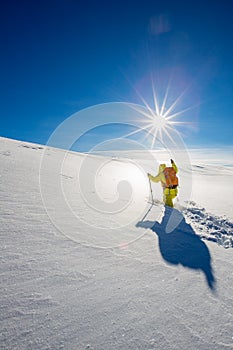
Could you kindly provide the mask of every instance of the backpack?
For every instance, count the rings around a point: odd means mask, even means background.
[[[172,167],[166,167],[163,172],[165,177],[166,183],[166,187],[169,188],[173,188],[173,189],[177,187],[178,185],[178,177],[177,177],[175,169]]]

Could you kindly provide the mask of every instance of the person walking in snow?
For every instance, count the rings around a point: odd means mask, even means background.
[[[163,201],[166,206],[173,207],[173,199],[177,196],[178,192],[178,179],[176,175],[178,171],[178,169],[176,165],[172,159],[171,160],[171,167],[167,167],[166,164],[160,164],[159,169],[157,176],[152,176],[152,175],[148,173],[148,176],[150,180],[156,183],[160,181],[163,189]]]

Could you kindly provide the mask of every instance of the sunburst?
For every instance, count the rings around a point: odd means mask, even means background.
[[[158,99],[153,81],[152,80],[153,108],[149,104],[136,88],[134,88],[136,92],[143,104],[143,109],[136,105],[133,106],[134,109],[141,114],[142,117],[139,121],[141,125],[139,129],[132,132],[125,136],[128,137],[138,133],[145,133],[144,139],[151,139],[150,149],[153,149],[157,140],[163,143],[163,139],[166,135],[172,142],[174,142],[172,134],[175,132],[181,134],[181,132],[177,130],[176,126],[185,125],[193,125],[193,123],[188,121],[180,121],[176,119],[183,115],[187,112],[197,107],[199,105],[196,105],[176,111],[179,104],[186,93],[188,89],[187,87],[169,106],[167,102],[169,96],[170,86],[170,80],[167,86],[164,96],[160,103]]]

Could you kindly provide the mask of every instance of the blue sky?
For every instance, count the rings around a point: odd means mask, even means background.
[[[204,147],[222,147],[232,145],[233,115],[233,48],[232,41],[233,25],[232,16],[233,4],[231,0],[213,1],[196,1],[192,4],[187,1],[122,1],[82,1],[66,0],[16,1],[2,0],[0,6],[0,34],[1,54],[0,58],[1,90],[0,108],[1,122],[1,136],[27,141],[45,144],[51,133],[62,121],[79,110],[96,104],[117,101],[124,101],[142,104],[139,94],[152,106],[152,79],[161,103],[169,80],[170,86],[168,102],[172,103],[177,98],[185,91],[177,106],[175,112],[194,107],[179,117],[179,121],[185,121],[193,124],[181,128],[187,146]],[[109,127],[93,132],[92,142],[98,142],[107,137],[120,136],[120,130]],[[88,137],[80,145],[81,150],[89,149]]]

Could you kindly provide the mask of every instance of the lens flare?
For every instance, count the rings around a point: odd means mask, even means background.
[[[177,111],[177,109],[188,90],[189,90],[190,86],[186,87],[174,101],[169,105],[168,101],[170,96],[169,95],[171,84],[171,79],[168,83],[162,101],[160,102],[157,96],[154,84],[152,79],[153,108],[149,104],[139,91],[134,87],[136,93],[145,107],[147,108],[142,111],[140,107],[134,106],[135,111],[140,112],[145,118],[140,119],[140,129],[134,131],[124,136],[129,137],[138,133],[144,132],[145,134],[144,138],[150,140],[150,148],[153,149],[155,145],[156,141],[158,141],[162,144],[164,143],[163,141],[164,137],[169,138],[172,143],[174,141],[172,135],[174,133],[183,134],[179,129],[179,131],[174,127],[179,126],[194,126],[194,123],[189,121],[182,121],[178,120],[178,117],[183,116],[187,112],[192,110],[200,105],[199,103],[195,105],[181,109]]]

